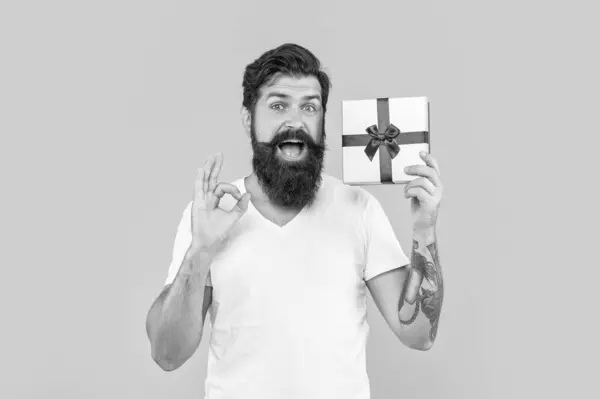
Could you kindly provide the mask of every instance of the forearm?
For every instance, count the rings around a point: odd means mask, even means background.
[[[402,328],[400,338],[413,348],[428,350],[434,342],[437,334],[444,293],[443,277],[437,247],[437,239],[435,229],[426,231],[414,232],[413,239],[413,247],[411,255],[411,272],[405,283],[404,290],[399,302],[399,315]]]
[[[152,357],[164,370],[172,370],[177,368],[193,355],[199,344],[202,336],[205,315],[210,298],[205,297],[205,286],[210,265],[214,256],[214,251],[195,247],[190,247],[187,251],[181,266],[172,284],[163,291],[153,304],[148,314],[147,323],[147,330],[152,349]]]

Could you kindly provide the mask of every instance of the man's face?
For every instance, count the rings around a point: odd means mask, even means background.
[[[300,78],[281,76],[261,89],[259,98],[251,116],[251,134],[253,153],[253,168],[259,183],[271,202],[278,206],[297,210],[313,203],[321,182],[325,148],[324,114],[321,101],[321,89],[318,80],[314,76]]]

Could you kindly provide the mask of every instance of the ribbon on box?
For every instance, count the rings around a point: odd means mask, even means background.
[[[383,184],[393,184],[392,173],[392,159],[396,157],[400,151],[400,145],[409,144],[429,143],[429,131],[406,132],[402,132],[397,127],[390,123],[389,110],[389,98],[377,98],[377,114],[378,118],[377,125],[371,125],[365,129],[368,134],[352,135],[342,135],[342,146],[365,146],[364,152],[371,162],[378,149],[379,151],[380,167],[380,179]]]

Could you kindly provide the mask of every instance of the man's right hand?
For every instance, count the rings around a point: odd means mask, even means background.
[[[194,193],[191,211],[192,246],[206,248],[210,248],[224,240],[230,230],[247,210],[251,194],[246,193],[242,196],[238,188],[231,184],[218,182],[218,178],[223,162],[223,156],[220,152],[207,159],[203,167],[199,169],[194,188]],[[226,193],[232,195],[238,202],[231,211],[226,211],[218,207],[220,200]]]

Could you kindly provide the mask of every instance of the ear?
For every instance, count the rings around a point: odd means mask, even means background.
[[[242,106],[241,111],[241,118],[242,124],[249,138],[251,134],[251,125],[252,121],[251,119],[251,115],[249,111],[246,107]]]

